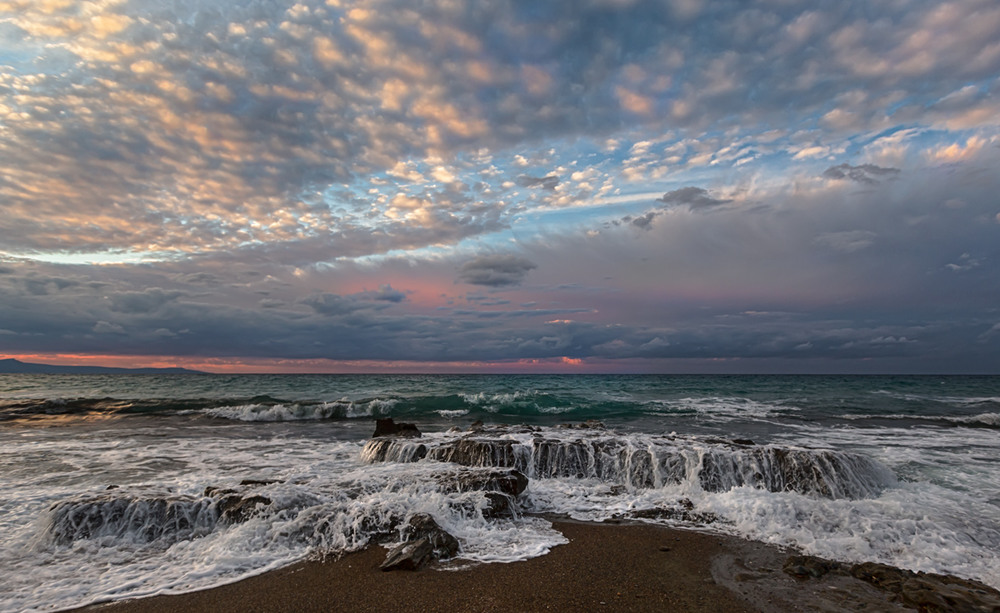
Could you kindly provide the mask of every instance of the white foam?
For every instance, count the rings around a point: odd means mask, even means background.
[[[448,471],[472,470],[437,461],[364,464],[359,443],[324,435],[351,426],[342,422],[280,424],[264,427],[235,420],[206,427],[203,422],[155,419],[150,426],[89,425],[55,428],[0,429],[0,466],[4,467],[5,484],[0,496],[0,610],[42,610],[78,606],[96,601],[193,590],[236,580],[321,552],[357,549],[366,544],[373,526],[389,526],[418,512],[427,512],[461,541],[460,561],[506,562],[540,555],[566,540],[545,521],[534,517],[486,522],[481,513],[487,501],[479,491],[454,492],[441,485],[455,481]],[[643,509],[678,509],[682,499],[689,501],[691,514],[714,514],[720,518],[709,528],[796,547],[811,553],[846,560],[876,560],[913,569],[960,574],[1000,587],[1000,471],[996,471],[996,431],[982,428],[834,428],[795,425],[774,436],[776,447],[814,451],[819,448],[859,454],[888,466],[905,481],[897,484],[879,483],[856,500],[740,486],[706,492],[695,471],[712,449],[759,462],[750,450],[770,447],[721,445],[698,438],[555,428],[496,435],[524,447],[538,439],[558,443],[585,440],[615,442],[618,447],[602,446],[604,468],[584,476],[551,476],[536,468],[524,499],[530,510],[597,521]],[[180,500],[197,506],[207,486],[251,490],[273,501],[265,513],[238,524],[204,522],[196,532],[148,539],[110,525],[95,537],[53,542],[50,508],[61,501],[110,498]],[[666,465],[649,466],[653,486],[649,487],[642,452],[674,450],[685,463],[682,479],[667,478]],[[455,434],[430,433],[413,442],[431,447],[454,438]],[[267,485],[239,486],[243,479],[268,481]]]
[[[246,404],[202,409],[201,413],[212,417],[251,422],[259,421],[264,422],[318,420],[336,418],[360,418],[387,415],[398,401],[394,399],[376,399],[369,401],[351,401],[346,399],[337,401],[314,404],[283,403],[271,404]]]
[[[442,409],[434,412],[447,419],[454,419],[468,414],[470,410],[463,409],[451,410],[447,410]]]

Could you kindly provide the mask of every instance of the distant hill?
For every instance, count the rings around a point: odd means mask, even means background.
[[[22,362],[16,359],[0,359],[0,374],[208,374],[200,371],[176,367],[172,368],[125,368],[90,366],[58,365],[42,364]]]

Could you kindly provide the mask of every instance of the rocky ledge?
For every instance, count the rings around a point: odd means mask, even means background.
[[[891,593],[891,601],[924,613],[1000,613],[1000,591],[979,582],[948,575],[910,571],[883,564],[870,562],[855,564],[842,563],[811,556],[796,555],[788,558],[783,567],[784,572],[801,580],[820,579],[829,575],[850,576]]]

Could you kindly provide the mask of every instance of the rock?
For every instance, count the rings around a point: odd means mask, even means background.
[[[422,568],[433,556],[433,547],[427,537],[414,541],[403,543],[390,551],[380,568],[382,571],[405,570],[413,571]]]
[[[420,437],[421,433],[415,424],[407,423],[395,423],[392,418],[376,419],[376,428],[372,438],[379,437],[391,436],[404,437]]]
[[[484,429],[484,423],[480,420],[476,420],[469,426],[468,431],[471,432],[476,432],[480,431]]]
[[[680,508],[674,507],[657,507],[630,511],[623,516],[618,516],[630,519],[655,519],[660,520],[665,519],[700,525],[708,525],[722,522],[721,518],[715,514],[710,512],[696,512],[682,504]]]
[[[230,523],[241,523],[246,521],[261,511],[260,507],[269,505],[273,502],[269,498],[259,495],[245,495],[237,493],[230,493],[218,499],[216,506],[221,519]]]
[[[855,577],[896,594],[904,604],[915,608],[922,613],[979,613],[983,612],[996,613],[1000,612],[1000,592],[980,582],[947,575],[911,571],[877,563],[865,563],[852,566],[850,572]]]
[[[698,477],[702,488],[709,492],[724,492],[740,486],[748,486],[773,492],[790,491],[836,499],[857,499],[877,495],[894,477],[882,466],[872,459],[860,455],[837,451],[754,446],[727,448],[720,446],[704,452]]]
[[[444,444],[431,450],[427,456],[431,459],[446,462],[451,462],[467,466],[498,467],[513,467],[518,466],[518,458],[514,450],[514,441],[505,439],[492,439],[463,438]]]
[[[515,469],[507,469],[505,470],[479,471],[466,471],[458,474],[456,481],[459,491],[472,491],[477,490],[498,492],[515,497],[520,495],[527,488],[529,480],[523,473]]]
[[[432,560],[446,559],[453,556],[458,552],[459,544],[456,538],[441,528],[431,516],[423,513],[419,513],[412,516],[404,530],[404,534],[407,540],[390,551],[380,568],[384,571],[399,570],[418,570]]]
[[[133,542],[149,543],[157,540],[171,543],[205,534],[213,529],[219,517],[212,500],[187,496],[130,494],[116,488],[113,494],[106,494],[67,499],[55,503],[50,507],[51,521],[47,529],[49,537],[56,543],[66,545],[82,539],[99,538],[123,538]]]
[[[879,563],[869,562],[849,566],[845,564],[812,556],[797,555],[788,557],[783,566],[783,571],[802,580],[819,579],[828,574],[848,575],[891,593],[892,599],[923,613],[1000,613],[1000,592],[979,582],[948,575],[910,571]]]
[[[426,445],[406,440],[391,438],[374,438],[366,441],[361,453],[362,460],[369,463],[378,462],[415,462],[426,457],[428,449]]]
[[[501,493],[493,492],[485,492],[484,495],[489,505],[483,511],[483,515],[486,519],[517,517],[517,506],[513,497]]]
[[[841,564],[813,556],[798,555],[788,557],[783,566],[784,572],[800,579],[819,578],[831,572],[843,572],[843,568]]]
[[[268,485],[279,482],[279,480],[275,479],[245,479],[240,481],[239,486],[257,486]]]

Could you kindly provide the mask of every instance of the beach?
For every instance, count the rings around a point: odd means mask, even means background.
[[[802,580],[781,570],[790,553],[777,547],[738,538],[645,524],[623,524],[556,521],[553,526],[569,539],[569,543],[555,547],[547,555],[507,564],[443,564],[414,571],[383,572],[379,569],[387,550],[375,545],[332,561],[306,561],[230,584],[191,593],[157,596],[89,606],[78,610],[90,613],[133,613],[285,611],[427,612],[488,611],[687,611],[691,612],[866,611],[914,610],[891,600],[893,594],[846,575]]]
[[[923,602],[951,612],[962,601],[1000,611],[1000,573],[1000,485],[996,470],[996,378],[879,377],[493,377],[433,376],[270,377],[111,376],[88,378],[9,376],[0,403],[0,461],[7,483],[0,499],[0,611],[62,611],[88,606],[160,611],[435,610],[882,611]],[[390,548],[427,549],[422,527],[430,520],[454,542],[415,572],[378,570]],[[375,436],[391,418],[399,431]]]

